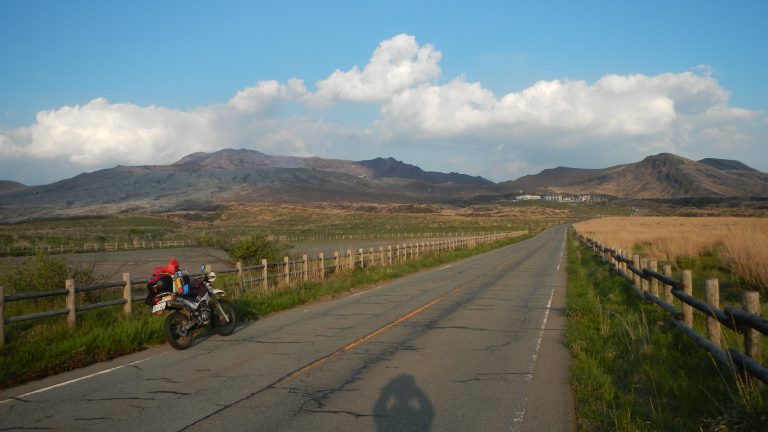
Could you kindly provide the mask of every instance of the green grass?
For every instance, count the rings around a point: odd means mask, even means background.
[[[546,225],[551,225],[550,221],[527,219],[513,219],[480,214],[470,216],[464,215],[449,215],[437,213],[382,213],[361,211],[335,212],[321,210],[310,212],[302,208],[265,208],[258,207],[245,211],[232,211],[225,214],[219,223],[206,227],[207,231],[222,233],[228,235],[241,236],[254,231],[271,235],[305,238],[328,236],[357,236],[369,238],[378,234],[382,236],[414,236],[426,234],[453,233],[463,232],[470,233],[526,230],[535,231]]]
[[[0,243],[3,247],[0,253],[22,254],[17,248],[23,246],[34,251],[35,247],[39,247],[46,252],[49,245],[54,251],[71,247],[82,248],[82,244],[91,244],[118,243],[121,247],[125,243],[131,244],[135,240],[149,242],[161,240],[178,240],[177,235],[182,227],[177,223],[167,218],[155,216],[135,215],[119,215],[119,216],[79,218],[45,221],[41,221],[12,224],[0,224]]]
[[[162,319],[154,319],[146,309],[137,305],[132,317],[125,317],[109,310],[95,310],[82,313],[78,319],[78,328],[71,331],[62,319],[49,319],[44,323],[27,328],[21,333],[16,333],[9,343],[0,350],[0,388],[6,388],[26,382],[140,350],[149,345],[163,343]]]
[[[163,319],[151,316],[148,308],[140,303],[135,303],[132,317],[123,317],[117,312],[119,308],[88,311],[79,315],[77,328],[71,331],[61,317],[50,318],[38,325],[16,324],[7,329],[10,342],[0,350],[0,388],[5,388],[50,375],[144,349],[148,346],[165,342],[162,330]],[[272,291],[268,294],[259,294],[254,291],[231,298],[241,319],[254,320],[274,312],[287,309],[312,301],[333,296],[453,261],[527,239],[528,235],[513,239],[479,246],[473,249],[465,249],[425,256],[421,260],[395,264],[387,267],[375,267],[333,275],[323,282],[307,282]],[[221,286],[226,286],[226,275],[221,275]]]
[[[153,216],[128,214],[8,224],[0,224],[0,254],[27,255],[39,250],[44,252],[71,251],[83,251],[83,244],[118,245],[121,249],[125,245],[174,240],[197,240],[203,233],[219,234],[231,238],[247,236],[256,233],[302,239],[343,236],[356,236],[360,238],[380,238],[440,235],[444,233],[472,233],[528,230],[535,233],[548,226],[598,215],[627,213],[624,207],[599,204],[574,204],[540,201],[535,203],[500,203],[462,207],[439,205],[364,205],[340,204],[328,207],[285,205],[257,205],[232,208],[213,213],[204,213],[186,219],[178,215]]]
[[[568,262],[568,327],[566,336],[572,359],[571,382],[576,401],[579,429],[585,431],[681,431],[686,430],[749,431],[764,430],[768,415],[768,394],[764,388],[754,387],[738,382],[728,371],[721,367],[702,349],[676,329],[662,310],[637,298],[623,279],[611,272],[608,266],[602,265],[590,250],[578,245],[574,239],[569,239]]]

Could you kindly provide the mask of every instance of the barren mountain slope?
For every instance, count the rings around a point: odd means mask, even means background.
[[[698,162],[667,153],[647,157],[641,162],[600,169],[581,169],[560,167],[552,170],[545,170],[536,175],[523,177],[515,181],[503,183],[502,187],[510,192],[516,190],[579,194],[602,194],[625,198],[674,198],[698,196],[716,197],[720,196],[737,197],[757,196],[762,197],[768,196],[768,174],[754,170],[750,171],[747,166],[735,161],[711,160],[707,163]],[[744,166],[746,170],[733,170],[734,166]],[[722,166],[726,169],[719,169],[714,166]]]

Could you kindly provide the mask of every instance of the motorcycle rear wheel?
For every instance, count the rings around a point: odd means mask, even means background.
[[[189,320],[185,315],[177,311],[173,311],[165,320],[164,327],[166,337],[170,345],[176,349],[183,350],[189,347],[193,340],[193,335],[191,330],[184,330]]]
[[[217,300],[218,305],[212,305],[211,325],[216,333],[223,336],[231,335],[234,331],[237,324],[236,319],[236,315],[234,307],[231,303],[226,300]],[[227,322],[221,315],[220,307],[229,318]]]

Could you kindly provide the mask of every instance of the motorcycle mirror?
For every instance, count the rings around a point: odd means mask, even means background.
[[[205,264],[202,264],[200,268],[201,272],[204,273],[205,271]]]

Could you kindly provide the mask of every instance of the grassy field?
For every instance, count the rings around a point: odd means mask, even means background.
[[[658,307],[639,300],[627,286],[627,282],[598,261],[592,252],[570,238],[568,248],[568,325],[566,338],[571,354],[571,383],[577,405],[578,426],[580,431],[763,431],[768,421],[768,392],[765,387],[752,387],[736,380],[704,351],[670,324],[669,319]]]
[[[181,212],[155,216],[141,215],[124,215],[10,224],[0,224],[0,254],[13,248],[23,247],[32,248],[37,247],[59,249],[61,245],[82,248],[83,244],[106,243],[122,245],[174,240],[196,240],[206,233],[221,234],[227,236],[245,236],[255,232],[277,237],[310,238],[353,236],[360,238],[410,236],[418,234],[437,235],[444,233],[470,233],[527,230],[533,232],[554,224],[601,215],[627,215],[627,207],[585,203],[575,204],[540,202],[536,203],[506,203],[460,207],[441,205],[409,204],[345,204],[341,203],[300,205],[258,204],[237,206],[215,212]]]
[[[166,217],[139,215],[120,215],[105,217],[93,217],[77,219],[43,221],[15,224],[0,224],[0,254],[5,253],[8,247],[14,249],[21,247],[31,248],[46,246],[58,247],[62,246],[66,249],[72,246],[81,248],[83,244],[126,243],[130,244],[143,241],[149,242],[175,239],[175,234],[183,230],[183,225],[178,222]]]
[[[731,306],[740,308],[742,294],[746,291],[759,291],[761,299],[763,317],[768,316],[768,219],[720,217],[716,218],[650,217],[635,217],[631,218],[609,218],[597,219],[575,224],[574,228],[580,233],[609,245],[628,251],[625,255],[633,253],[659,260],[659,269],[665,262],[673,266],[673,276],[680,281],[682,270],[691,270],[693,275],[693,296],[701,300],[706,299],[705,280],[711,278],[718,279],[720,291],[720,307]],[[723,346],[743,350],[743,340],[736,333],[723,330]],[[694,328],[701,334],[706,334],[706,320],[702,313],[694,313]],[[763,358],[768,360],[768,344],[763,343]]]
[[[604,244],[646,257],[669,262],[679,269],[686,266],[697,265],[705,272],[707,277],[724,277],[739,283],[742,288],[758,290],[764,295],[768,294],[768,218],[703,217],[699,218],[673,217],[633,217],[629,218],[601,218],[575,224],[577,231]],[[710,262],[709,266],[700,264]]]
[[[207,226],[207,230],[229,232],[237,234],[252,230],[271,235],[298,236],[349,235],[353,236],[398,235],[408,235],[424,233],[472,233],[496,231],[515,231],[522,230],[537,231],[544,227],[572,219],[574,214],[566,209],[553,209],[536,207],[518,208],[499,206],[476,206],[461,208],[441,206],[419,205],[334,204],[326,206],[254,205],[232,209]]]

